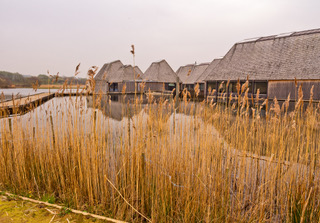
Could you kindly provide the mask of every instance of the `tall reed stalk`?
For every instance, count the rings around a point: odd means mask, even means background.
[[[225,106],[208,100],[196,104],[191,101],[186,90],[178,108],[173,98],[155,100],[149,92],[146,105],[136,96],[133,103],[124,102],[114,103],[109,97],[95,96],[94,100],[81,96],[55,99],[22,116],[1,119],[0,164],[0,189],[27,196],[43,199],[51,196],[57,202],[73,208],[84,210],[123,220],[134,222],[148,221],[163,222],[319,222],[319,177],[320,113],[318,104],[301,105],[300,100],[293,111],[288,111],[288,103],[284,103],[283,110],[276,100],[266,109],[258,103],[250,107],[246,86],[241,86],[242,96],[237,98],[238,105]],[[123,116],[121,120],[111,118],[114,107],[118,105]],[[97,109],[103,104],[110,107]]]

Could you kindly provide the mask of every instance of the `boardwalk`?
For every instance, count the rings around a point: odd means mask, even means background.
[[[6,116],[16,114],[23,114],[43,103],[55,97],[55,93],[39,93],[41,94],[37,94],[12,100],[6,101],[0,103],[0,116]]]

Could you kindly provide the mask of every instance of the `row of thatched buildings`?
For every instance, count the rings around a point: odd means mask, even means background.
[[[168,63],[164,60],[152,63],[148,69],[144,73],[140,70],[138,66],[133,67],[130,65],[123,65],[121,61],[117,60],[109,63],[104,64],[100,71],[96,74],[95,79],[96,84],[95,89],[96,93],[121,92],[131,93],[145,91],[149,91],[149,89],[153,92],[158,92],[171,91],[176,88],[177,84],[181,84],[180,80],[176,74],[172,69]]]
[[[237,84],[238,80],[242,84],[249,80],[249,97],[255,97],[259,88],[260,96],[271,99],[276,98],[279,100],[285,100],[290,93],[292,99],[297,98],[297,91],[301,85],[304,95],[303,99],[308,100],[310,96],[310,91],[313,85],[313,99],[320,100],[320,29],[287,33],[263,37],[249,39],[235,43],[223,58],[215,59],[210,63],[194,64],[190,64],[180,67],[175,73],[165,60],[152,63],[148,69],[144,73],[137,67],[134,68],[129,65],[124,65],[119,61],[115,61],[104,65],[96,76],[96,89],[103,92],[120,91],[125,82],[127,92],[134,91],[140,83],[145,82],[145,90],[158,91],[172,91],[179,84],[180,89],[186,88],[192,92],[196,84],[199,84],[200,96],[208,95],[215,89],[213,96],[217,97],[221,94],[237,94]]]

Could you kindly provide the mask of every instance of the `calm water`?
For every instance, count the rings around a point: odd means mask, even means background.
[[[144,103],[138,106],[136,106],[131,102],[135,100],[133,95],[119,96],[114,96],[110,97],[105,95],[99,99],[95,99],[91,96],[73,97],[56,97],[35,108],[26,114],[7,118],[0,118],[0,137],[3,130],[9,130],[9,122],[14,133],[21,130],[22,125],[24,130],[32,135],[32,132],[39,134],[47,132],[48,129],[59,129],[59,133],[70,131],[67,129],[79,129],[84,134],[89,134],[93,132],[93,128],[102,128],[107,132],[111,132],[114,140],[119,140],[119,134],[126,134],[129,121],[131,125],[136,121],[147,121],[148,106],[152,106],[157,112],[158,104],[147,105],[147,97],[143,98]],[[173,103],[170,103],[171,99],[167,98],[164,106],[160,109],[160,113],[155,114],[163,116],[168,122],[173,123],[177,121],[181,121],[185,122],[193,117],[188,115],[194,108],[193,103],[189,103],[188,107],[182,113],[174,109]],[[36,93],[33,89],[27,88],[22,88],[18,89],[0,89],[0,95],[2,91],[10,100],[12,95],[27,96],[37,93],[48,92],[48,89],[39,89]],[[53,88],[50,92],[55,92],[58,90]],[[99,106],[93,106],[94,102]],[[94,120],[96,120],[94,125]]]
[[[31,88],[9,88],[11,89],[4,88],[0,88],[0,95],[3,93],[5,97],[5,100],[12,99],[12,96],[16,97],[14,98],[19,98],[21,95],[21,97],[26,96],[32,95],[34,94],[45,93],[49,92],[49,89],[37,89],[36,91]],[[50,89],[50,93],[54,93],[58,91],[60,89]],[[76,89],[71,89],[72,92],[76,91]],[[70,92],[70,89],[69,89],[65,92]]]
[[[0,129],[8,129],[9,124],[8,120],[10,118],[13,126],[23,126],[31,132],[36,128],[37,131],[42,131],[46,128],[50,128],[53,124],[55,129],[63,129],[77,126],[80,129],[87,133],[92,132],[93,122],[93,116],[96,116],[96,126],[105,127],[106,131],[110,131],[115,133],[123,131],[128,125],[128,119],[135,119],[139,114],[143,114],[138,117],[147,117],[145,108],[151,105],[143,104],[140,106],[136,106],[130,102],[134,99],[128,95],[126,97],[120,96],[111,96],[113,97],[104,96],[100,99],[95,99],[91,96],[75,97],[60,97],[54,98],[37,107],[31,111],[23,115],[0,119]],[[180,113],[173,108],[172,104],[168,105],[170,99],[166,99],[168,100],[167,104],[160,114],[167,117],[172,122],[174,118],[178,118],[181,116],[185,116],[189,112]],[[32,89],[5,89],[7,94],[20,92],[24,96],[33,93]],[[93,106],[94,100],[97,102],[98,106]],[[45,89],[39,92],[46,92]],[[160,106],[155,104],[154,104],[151,106]],[[145,97],[144,102],[148,101]],[[53,122],[51,123],[50,116]]]

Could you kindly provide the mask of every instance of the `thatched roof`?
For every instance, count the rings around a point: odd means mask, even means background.
[[[248,74],[251,80],[291,80],[295,78],[300,79],[320,79],[320,29],[311,30],[303,31],[251,39],[239,42],[234,45],[214,69],[210,73],[205,80],[229,80],[246,79]]]
[[[196,82],[200,82],[202,81],[197,81],[199,78],[203,73],[209,65],[209,63],[202,63],[198,65],[194,65],[193,69],[191,73],[185,81],[184,84],[195,84]]]
[[[194,64],[190,64],[183,66],[179,67],[179,68],[176,72],[177,76],[179,77],[182,83],[185,83],[186,79],[187,80],[191,73],[194,68]]]
[[[145,81],[159,82],[168,83],[174,83],[177,81],[177,77],[178,77],[171,67],[170,66],[165,60],[162,60],[158,62],[153,62],[145,72],[142,78]]]
[[[110,75],[108,79],[108,82],[121,82],[128,81],[141,80],[141,77],[143,74],[139,67],[135,66],[135,70],[131,65],[123,65],[115,72]]]
[[[177,70],[177,74],[184,85],[185,84],[194,84],[199,78],[209,65],[209,63],[203,63],[198,65],[194,64],[190,64],[183,66],[182,66]]]
[[[215,69],[221,60],[221,58],[217,59],[214,59],[206,68],[203,72],[198,78],[195,82],[195,83],[199,83],[204,82],[204,81],[209,74]]]
[[[122,62],[119,60],[117,60],[112,62],[104,64],[97,74],[95,75],[94,79],[97,80],[102,80],[109,81],[109,78],[114,75],[115,72],[122,66],[123,66]]]

